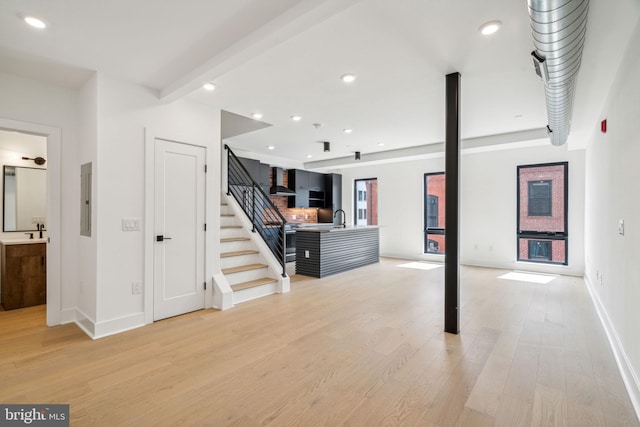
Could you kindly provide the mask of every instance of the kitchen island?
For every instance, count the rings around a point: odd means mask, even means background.
[[[315,228],[311,227],[299,228],[296,232],[296,274],[310,276],[319,278],[379,262],[379,230],[377,226],[349,226],[345,227],[321,227]]]

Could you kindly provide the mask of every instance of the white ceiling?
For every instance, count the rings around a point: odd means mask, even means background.
[[[93,71],[155,89],[165,102],[187,97],[246,117],[260,111],[269,127],[229,138],[227,142],[237,150],[313,165],[317,162],[342,164],[355,151],[362,151],[364,159],[379,151],[391,152],[444,141],[444,75],[455,71],[462,73],[461,126],[463,140],[545,128],[546,116],[542,84],[533,71],[529,53],[533,49],[526,0],[266,0],[135,0],[1,0],[0,5],[0,70],[77,88]],[[596,128],[602,104],[640,9],[636,0],[591,1],[583,70],[579,76],[570,148],[582,148],[584,136]],[[17,17],[21,14],[34,14],[51,23],[47,30],[30,29]],[[477,29],[491,19],[503,21],[502,29],[491,37],[482,36]],[[357,73],[357,80],[348,86],[339,79],[343,73]],[[205,81],[214,81],[218,89],[209,93],[200,88]],[[324,153],[319,141],[331,141],[331,153]],[[300,123],[289,120],[294,113],[302,116]],[[350,135],[341,132],[345,127],[354,129]]]

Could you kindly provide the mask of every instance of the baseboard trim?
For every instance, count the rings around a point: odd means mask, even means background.
[[[105,321],[100,321],[95,324],[95,332],[94,339],[98,339],[130,330],[145,326],[145,319],[144,312],[141,312]]]
[[[65,309],[61,310],[60,316],[61,322],[60,320],[60,324],[66,324],[75,322],[77,317],[76,312],[77,314],[77,309],[75,308],[71,308],[69,309]]]
[[[584,280],[587,286],[590,296],[608,339],[621,375],[637,417],[640,421],[640,382],[620,340],[619,336],[598,294],[593,288],[591,282],[585,274]]]
[[[80,309],[76,308],[75,310],[74,321],[78,327],[86,333],[90,338],[95,339],[95,322]]]

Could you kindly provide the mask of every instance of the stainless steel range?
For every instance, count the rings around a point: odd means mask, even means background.
[[[300,223],[285,223],[285,256],[286,262],[292,262],[296,260],[296,230],[300,225]]]

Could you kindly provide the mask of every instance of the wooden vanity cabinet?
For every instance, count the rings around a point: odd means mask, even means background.
[[[5,310],[27,307],[46,303],[46,243],[35,243],[33,244],[23,244],[1,245],[1,274],[2,304]]]

